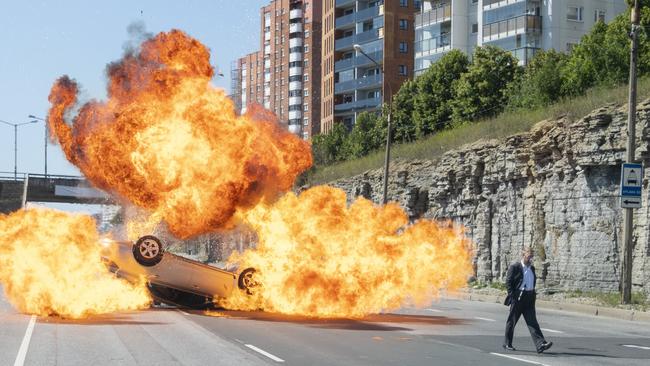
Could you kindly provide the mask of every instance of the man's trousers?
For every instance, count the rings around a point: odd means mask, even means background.
[[[545,340],[538,323],[536,317],[535,302],[536,296],[534,291],[524,291],[519,301],[517,298],[512,299],[508,318],[506,324],[504,344],[510,346],[512,344],[514,329],[521,315],[523,315],[534,343],[538,351]],[[518,296],[518,292],[514,293]]]

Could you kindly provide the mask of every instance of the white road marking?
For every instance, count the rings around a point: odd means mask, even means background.
[[[429,308],[423,309],[426,311],[434,312],[439,313],[443,311],[441,310]]]
[[[516,360],[527,363],[532,364],[543,366],[549,366],[549,365],[542,363],[534,361],[527,360],[522,358],[520,358],[508,355],[497,353],[492,352],[491,354],[493,355],[502,357]]]
[[[186,316],[189,316],[190,314],[182,310],[178,309],[177,309],[180,313]]]
[[[487,321],[492,322],[496,322],[496,320],[488,318],[480,317],[474,317],[474,319]]]
[[[565,332],[557,330],[556,330],[545,328],[541,328],[541,330],[552,333],[557,333],[561,334]]]
[[[635,345],[622,345],[623,347],[634,348],[642,349],[646,350],[650,350],[650,347]]]
[[[25,361],[31,338],[35,325],[36,319],[36,315],[32,315],[25,334],[21,344],[16,358],[13,366],[23,366]]]
[[[285,362],[284,360],[276,356],[257,347],[253,345],[249,344],[245,344],[245,346],[269,358],[277,362]]]

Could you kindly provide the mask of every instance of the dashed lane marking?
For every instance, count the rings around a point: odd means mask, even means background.
[[[36,319],[36,315],[32,315],[29,322],[27,329],[21,344],[16,358],[13,366],[23,366],[25,361],[31,338],[35,325]]]
[[[441,310],[429,308],[423,309],[426,311],[434,312],[439,313],[443,311]]]
[[[496,320],[490,318],[478,317],[474,317],[474,319],[486,321],[492,322],[496,322]]]
[[[492,352],[491,354],[497,356],[511,359],[519,361],[526,363],[544,366],[549,366],[549,365],[542,363],[534,361],[528,360],[521,358],[513,356],[497,353]]]
[[[565,332],[557,330],[556,330],[545,328],[541,328],[541,330],[552,333],[556,333],[561,334]]]
[[[274,355],[255,346],[250,344],[245,344],[245,346],[253,350],[254,351],[259,353],[277,362],[281,363],[285,362],[284,360]]]
[[[634,348],[646,350],[650,350],[650,347],[635,345],[622,345],[623,347]]]
[[[189,316],[190,314],[182,310],[178,309],[177,309],[180,313],[186,316]]]

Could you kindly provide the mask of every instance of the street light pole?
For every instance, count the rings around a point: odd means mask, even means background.
[[[362,47],[358,44],[356,44],[352,47],[374,63],[380,70],[384,79],[382,85],[386,85],[390,96],[387,103],[386,102],[386,94],[382,89],[382,102],[384,104],[388,104],[387,129],[387,133],[385,153],[383,184],[383,192],[382,203],[385,205],[388,201],[388,179],[389,173],[390,155],[392,135],[391,121],[392,117],[392,90],[390,84],[386,81],[384,67],[363,51]]]
[[[17,124],[1,120],[0,121],[0,122],[10,126],[13,126],[14,130],[14,180],[17,180],[17,129],[18,127],[23,125],[37,123],[37,121],[33,121],[22,123]]]
[[[637,100],[637,71],[638,49],[639,16],[639,5],[638,0],[635,0],[634,5],[631,11],[631,44],[630,63],[629,86],[628,131],[626,162],[633,163],[635,159],[635,149],[636,145],[635,136],[636,98]],[[623,252],[622,274],[621,281],[621,302],[628,305],[631,301],[632,275],[633,227],[633,208],[625,208],[624,219]]]
[[[48,132],[49,130],[47,121],[45,119],[31,115],[27,117],[32,118],[38,120],[43,121],[45,126],[44,141],[44,174],[47,179],[48,174],[47,169],[47,164],[48,156],[47,152],[48,148],[47,149],[48,143]]]

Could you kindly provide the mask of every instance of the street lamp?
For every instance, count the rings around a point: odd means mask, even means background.
[[[388,177],[389,171],[390,154],[392,131],[391,127],[392,109],[392,90],[389,83],[387,82],[383,66],[363,51],[362,47],[358,44],[354,44],[353,47],[355,50],[363,55],[376,65],[380,70],[384,79],[382,84],[387,86],[390,97],[388,100],[387,134],[383,180],[383,197],[382,201],[384,205],[387,203]],[[382,103],[386,105],[386,93],[382,91]]]
[[[48,174],[47,169],[47,156],[48,136],[48,132],[49,130],[47,120],[44,119],[33,115],[29,115],[28,118],[33,118],[31,119],[39,120],[44,122],[45,129],[44,140],[44,174],[46,178]],[[37,121],[33,121],[31,122],[35,122]]]
[[[14,126],[14,180],[17,180],[17,128],[20,126],[30,124],[37,123],[37,121],[33,121],[16,124],[1,120],[0,121],[0,122],[10,126]]]

